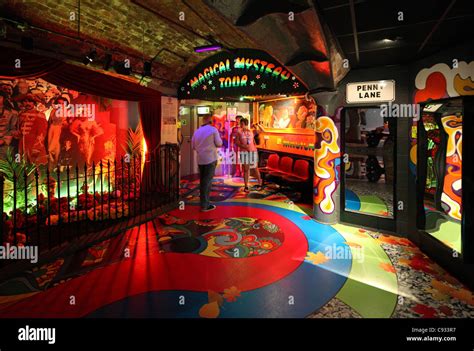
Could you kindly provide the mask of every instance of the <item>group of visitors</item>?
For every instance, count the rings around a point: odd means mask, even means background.
[[[200,199],[201,211],[206,212],[216,209],[215,205],[210,204],[210,191],[215,170],[217,165],[218,155],[217,151],[223,144],[218,130],[212,124],[212,118],[210,114],[203,117],[203,124],[194,134],[192,138],[192,148],[197,151],[200,177]],[[232,175],[240,178],[243,174],[244,182],[244,191],[249,193],[249,179],[250,171],[253,170],[258,183],[254,190],[261,190],[261,177],[258,168],[258,153],[256,145],[258,144],[258,132],[255,133],[249,126],[249,120],[237,115],[236,120],[236,125],[232,130],[230,144],[231,149],[236,155],[235,159],[236,161],[232,166]]]

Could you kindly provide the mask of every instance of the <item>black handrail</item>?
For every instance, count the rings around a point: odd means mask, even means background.
[[[0,244],[6,243],[39,246],[40,252],[49,250],[87,234],[101,230],[133,216],[145,214],[151,210],[165,206],[177,201],[179,197],[179,146],[175,144],[163,144],[145,155],[146,163],[142,163],[142,154],[126,155],[118,160],[107,160],[107,172],[104,171],[105,163],[79,166],[75,164],[72,173],[69,166],[57,166],[51,169],[45,165],[45,169],[38,168],[30,174],[14,174],[12,179],[8,180],[0,173],[0,209]],[[0,265],[9,263],[4,260]],[[83,173],[78,172],[82,167]],[[103,184],[106,179],[107,187]],[[26,202],[21,205],[20,200]]]

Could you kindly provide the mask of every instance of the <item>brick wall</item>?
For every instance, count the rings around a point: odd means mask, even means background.
[[[163,50],[153,65],[153,75],[165,80],[154,80],[152,86],[156,87],[160,86],[175,87],[185,74],[208,55],[193,53],[193,47],[208,44],[206,40],[175,25],[159,16],[165,16],[204,37],[213,36],[216,40],[232,47],[255,47],[251,40],[199,0],[136,0],[138,4],[124,0],[81,0],[80,5],[80,37],[86,41],[82,42],[31,29],[22,32],[10,28],[6,35],[18,39],[24,35],[32,35],[35,40],[35,47],[55,52],[68,58],[79,61],[96,44],[98,53],[98,62],[93,64],[99,68],[103,65],[100,61],[106,52],[102,48],[112,49],[114,60],[129,58],[134,70],[142,71],[142,56],[147,60],[155,56],[161,48],[166,48],[178,55]],[[2,17],[24,21],[29,24],[74,37],[78,37],[78,0],[40,0],[26,1],[4,0],[0,6]],[[184,12],[185,20],[179,21],[180,12]],[[75,16],[75,20],[69,20],[72,12]],[[141,6],[151,8],[150,12]]]

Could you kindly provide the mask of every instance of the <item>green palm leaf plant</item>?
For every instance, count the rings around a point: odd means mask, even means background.
[[[138,156],[143,152],[142,148],[143,132],[142,127],[140,122],[135,129],[135,131],[133,128],[129,128],[127,138],[126,144],[124,145],[123,146],[125,152],[131,157]]]
[[[143,156],[143,140],[144,136],[141,123],[139,123],[135,129],[129,127],[126,143],[123,147],[124,151],[129,155],[130,166],[134,167],[132,163],[135,157],[135,169],[131,169],[132,185],[138,192],[139,190],[141,175],[141,159]],[[133,190],[128,188],[128,184],[129,183],[125,182],[123,187],[125,188],[120,191],[130,192]],[[124,167],[124,178],[128,180],[128,167]],[[122,176],[119,172],[119,178]],[[119,185],[121,182],[119,179]]]

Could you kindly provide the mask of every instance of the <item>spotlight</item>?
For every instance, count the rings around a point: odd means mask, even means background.
[[[130,75],[132,70],[131,67],[131,66],[128,60],[123,60],[125,61],[119,61],[114,64],[114,68],[116,72],[116,73],[124,75]]]
[[[108,71],[110,68],[112,61],[112,55],[109,53],[108,53],[106,54],[105,55],[103,69],[106,71]]]
[[[34,46],[34,42],[32,37],[27,36],[23,36],[21,39],[21,47],[26,50],[32,50]]]
[[[398,42],[404,39],[403,38],[402,36],[395,36],[393,37],[389,37],[382,39],[382,42],[387,43]]]
[[[97,55],[97,53],[95,49],[93,49],[84,57],[83,62],[86,66],[87,65],[93,62]]]
[[[151,77],[152,75],[152,63],[149,61],[145,61],[143,65],[143,76]]]
[[[208,45],[204,46],[194,47],[194,51],[197,53],[214,51],[221,50],[222,48],[222,46],[217,44],[211,44],[213,45]]]

